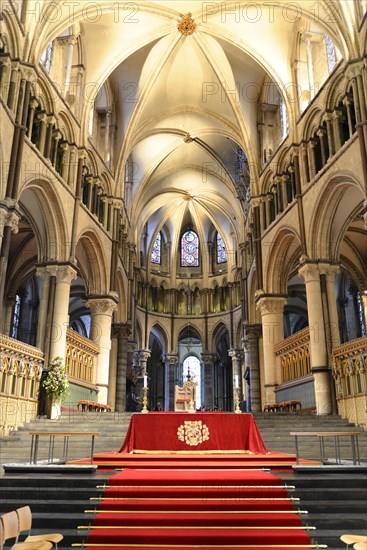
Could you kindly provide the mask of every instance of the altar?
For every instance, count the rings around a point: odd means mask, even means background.
[[[198,412],[194,413],[182,412],[151,412],[147,414],[133,414],[131,418],[124,442],[119,452],[123,453],[156,452],[162,451],[167,452],[219,452],[266,453],[267,451],[252,414],[243,414],[212,412]]]

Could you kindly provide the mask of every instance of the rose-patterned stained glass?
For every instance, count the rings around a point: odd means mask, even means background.
[[[155,240],[151,256],[151,262],[159,264],[161,263],[161,233],[159,232]]]
[[[217,233],[217,262],[218,264],[227,262],[227,257],[225,245],[223,240],[219,233]]]
[[[181,240],[181,266],[186,267],[199,267],[199,240],[197,235],[193,230],[188,230],[182,235]]]

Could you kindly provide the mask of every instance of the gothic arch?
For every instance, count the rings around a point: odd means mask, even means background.
[[[283,227],[276,234],[271,244],[264,270],[264,291],[274,294],[280,293],[286,294],[289,275],[297,262],[301,254],[301,245],[299,236],[293,228]]]
[[[108,276],[108,259],[104,247],[94,229],[85,229],[77,239],[76,256],[78,261],[83,267],[86,278],[87,289],[89,294],[106,295],[109,289]]]
[[[167,353],[168,351],[168,346],[169,336],[164,326],[158,322],[155,322],[151,328],[150,329],[149,334],[153,334],[160,344],[162,349],[162,353]]]
[[[322,258],[332,260],[339,260],[339,255],[340,245],[343,238],[348,227],[356,213],[361,210],[364,200],[362,188],[355,175],[350,172],[342,172],[337,175],[331,175],[326,182],[324,192],[318,197],[317,206],[313,214],[310,225],[309,250],[312,259]]]
[[[55,192],[52,183],[45,179],[30,179],[21,190],[19,196],[19,201],[21,205],[24,201],[24,207],[33,217],[39,219],[37,229],[40,241],[39,262],[53,260],[64,261],[68,260],[70,251],[68,245],[70,241],[63,211],[60,206],[61,201]],[[42,217],[31,214],[33,211],[40,213]]]

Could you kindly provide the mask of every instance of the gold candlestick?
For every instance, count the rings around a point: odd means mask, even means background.
[[[241,414],[243,412],[240,410],[239,403],[239,387],[235,387],[235,411],[233,411],[237,414]]]
[[[145,414],[149,412],[147,406],[147,399],[148,387],[143,386],[143,408],[141,412],[141,413]]]

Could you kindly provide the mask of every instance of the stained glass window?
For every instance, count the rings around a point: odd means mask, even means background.
[[[217,235],[217,262],[218,264],[227,262],[227,257],[225,245],[223,240],[220,234],[218,232]]]
[[[40,60],[42,64],[47,72],[50,72],[52,60],[53,50],[53,42],[51,42],[41,56]]]
[[[325,34],[325,39],[327,58],[328,68],[329,74],[332,72],[335,67],[337,63],[336,52],[335,46],[332,40],[329,36]]]
[[[15,301],[13,315],[12,326],[11,337],[15,339],[16,339],[18,335],[20,319],[21,299],[19,295],[17,294],[15,298]]]
[[[159,232],[155,240],[151,256],[151,262],[159,264],[161,263],[161,233]]]
[[[280,119],[280,124],[281,128],[282,138],[283,139],[287,136],[289,127],[288,116],[286,106],[282,96],[281,94],[280,97],[279,109]]]
[[[193,230],[188,230],[182,235],[181,240],[181,266],[188,267],[199,267],[199,240],[197,235]]]

